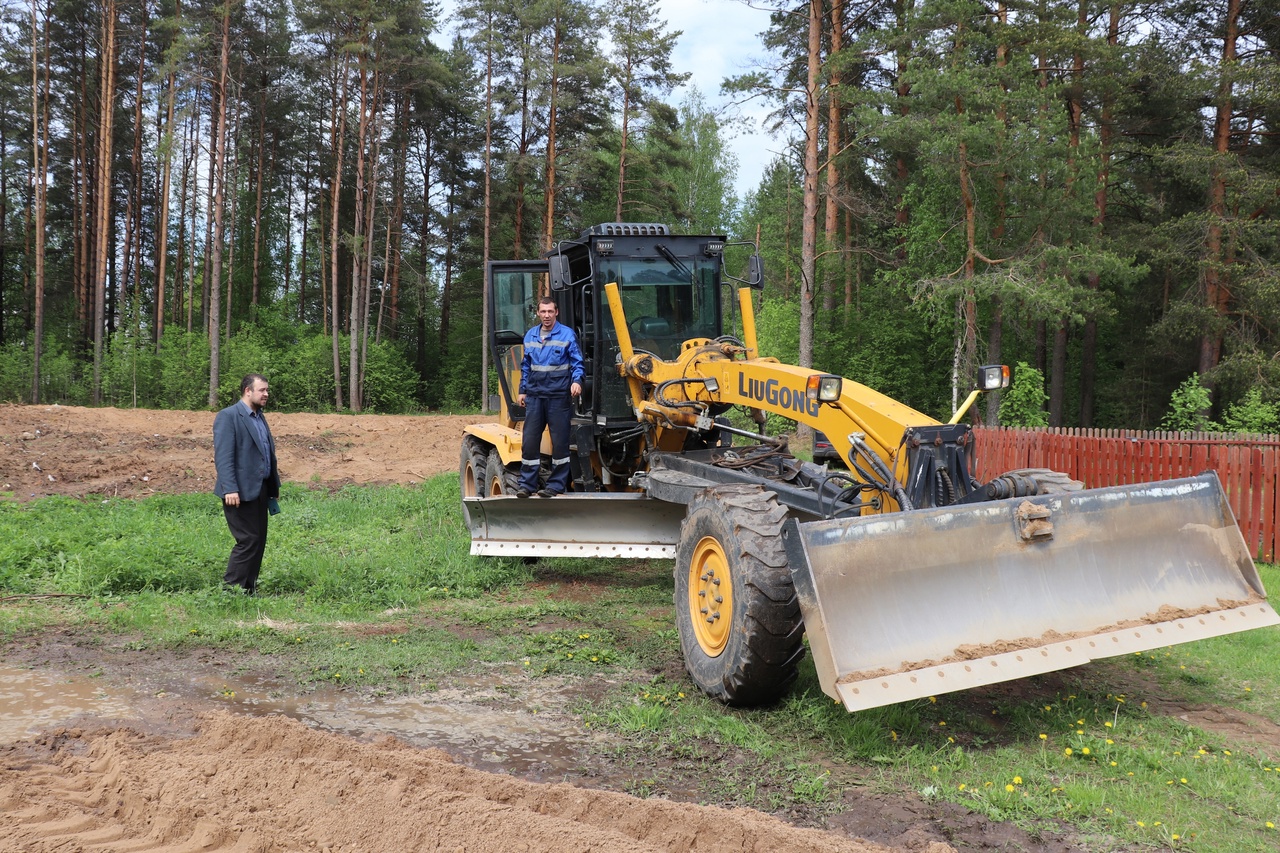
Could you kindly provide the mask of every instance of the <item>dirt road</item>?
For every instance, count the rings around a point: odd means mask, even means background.
[[[481,772],[477,749],[444,752],[400,739],[371,740],[318,730],[288,717],[230,713],[197,684],[206,661],[142,654],[71,634],[45,636],[10,646],[0,664],[0,702],[21,703],[5,675],[40,674],[54,695],[80,689],[107,694],[126,684],[135,692],[125,707],[48,725],[37,735],[0,739],[0,853],[11,851],[393,851],[858,851],[952,852],[951,841],[967,849],[1067,851],[1081,849],[1066,841],[1034,840],[1012,826],[992,823],[951,804],[924,802],[914,796],[855,791],[827,821],[828,831],[799,827],[763,813],[636,797],[589,787],[609,784],[608,776],[593,778],[586,751],[568,756],[580,772],[551,774],[504,766],[502,773]],[[51,495],[107,494],[134,497],[212,488],[212,413],[0,406],[0,488],[19,501]],[[455,470],[461,429],[474,418],[273,414],[269,414],[285,479],[322,486],[415,481]],[[486,711],[460,688],[448,709],[464,729]],[[482,724],[499,739],[527,730],[530,716],[517,712]],[[555,721],[569,739],[583,741],[580,720],[566,709]],[[576,785],[517,779],[519,772],[534,779],[572,778]]]

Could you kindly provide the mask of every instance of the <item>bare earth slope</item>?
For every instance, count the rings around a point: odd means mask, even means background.
[[[642,799],[562,784],[538,784],[457,766],[442,752],[410,748],[388,738],[373,744],[314,730],[284,717],[249,718],[213,711],[199,720],[199,733],[187,739],[145,734],[125,728],[64,731],[0,751],[0,847],[6,850],[199,851],[459,851],[706,851],[710,853],[769,853],[792,850],[871,853],[892,848],[789,825],[761,813]],[[915,849],[937,853],[954,849],[935,841]]]
[[[0,405],[0,488],[21,500],[54,495],[144,496],[148,494],[213,491],[212,412],[159,411],[77,407]],[[329,485],[416,482],[456,468],[463,426],[480,419],[476,416],[428,416],[326,415],[272,413],[268,407],[268,421],[276,439],[281,476],[289,481]]]

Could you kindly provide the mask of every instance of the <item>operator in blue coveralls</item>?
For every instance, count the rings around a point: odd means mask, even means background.
[[[517,402],[527,410],[523,426],[521,475],[516,494],[521,499],[535,493],[546,499],[564,493],[570,486],[570,430],[574,398],[580,397],[584,370],[583,358],[574,331],[558,322],[558,307],[551,297],[541,297],[537,309],[539,323],[525,334],[521,378]],[[551,472],[545,485],[539,490],[540,448],[543,431],[549,428],[552,447]]]

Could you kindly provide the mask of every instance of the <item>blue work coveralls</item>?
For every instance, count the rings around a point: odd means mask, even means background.
[[[522,463],[519,490],[531,493],[538,490],[538,481],[541,438],[544,429],[550,429],[552,448],[551,472],[544,490],[558,494],[564,493],[570,486],[569,441],[573,404],[570,385],[582,382],[584,374],[583,358],[574,332],[558,321],[544,338],[541,324],[534,326],[524,336],[524,354],[522,359],[520,393],[526,394],[526,410],[522,440]]]

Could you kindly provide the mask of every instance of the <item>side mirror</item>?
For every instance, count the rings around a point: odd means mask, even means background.
[[[752,254],[748,260],[748,269],[745,283],[750,287],[754,289],[763,289],[764,277],[764,266],[762,258],[757,254]]]
[[[568,289],[572,283],[570,275],[568,259],[560,254],[554,254],[547,258],[551,291],[558,291]]]

